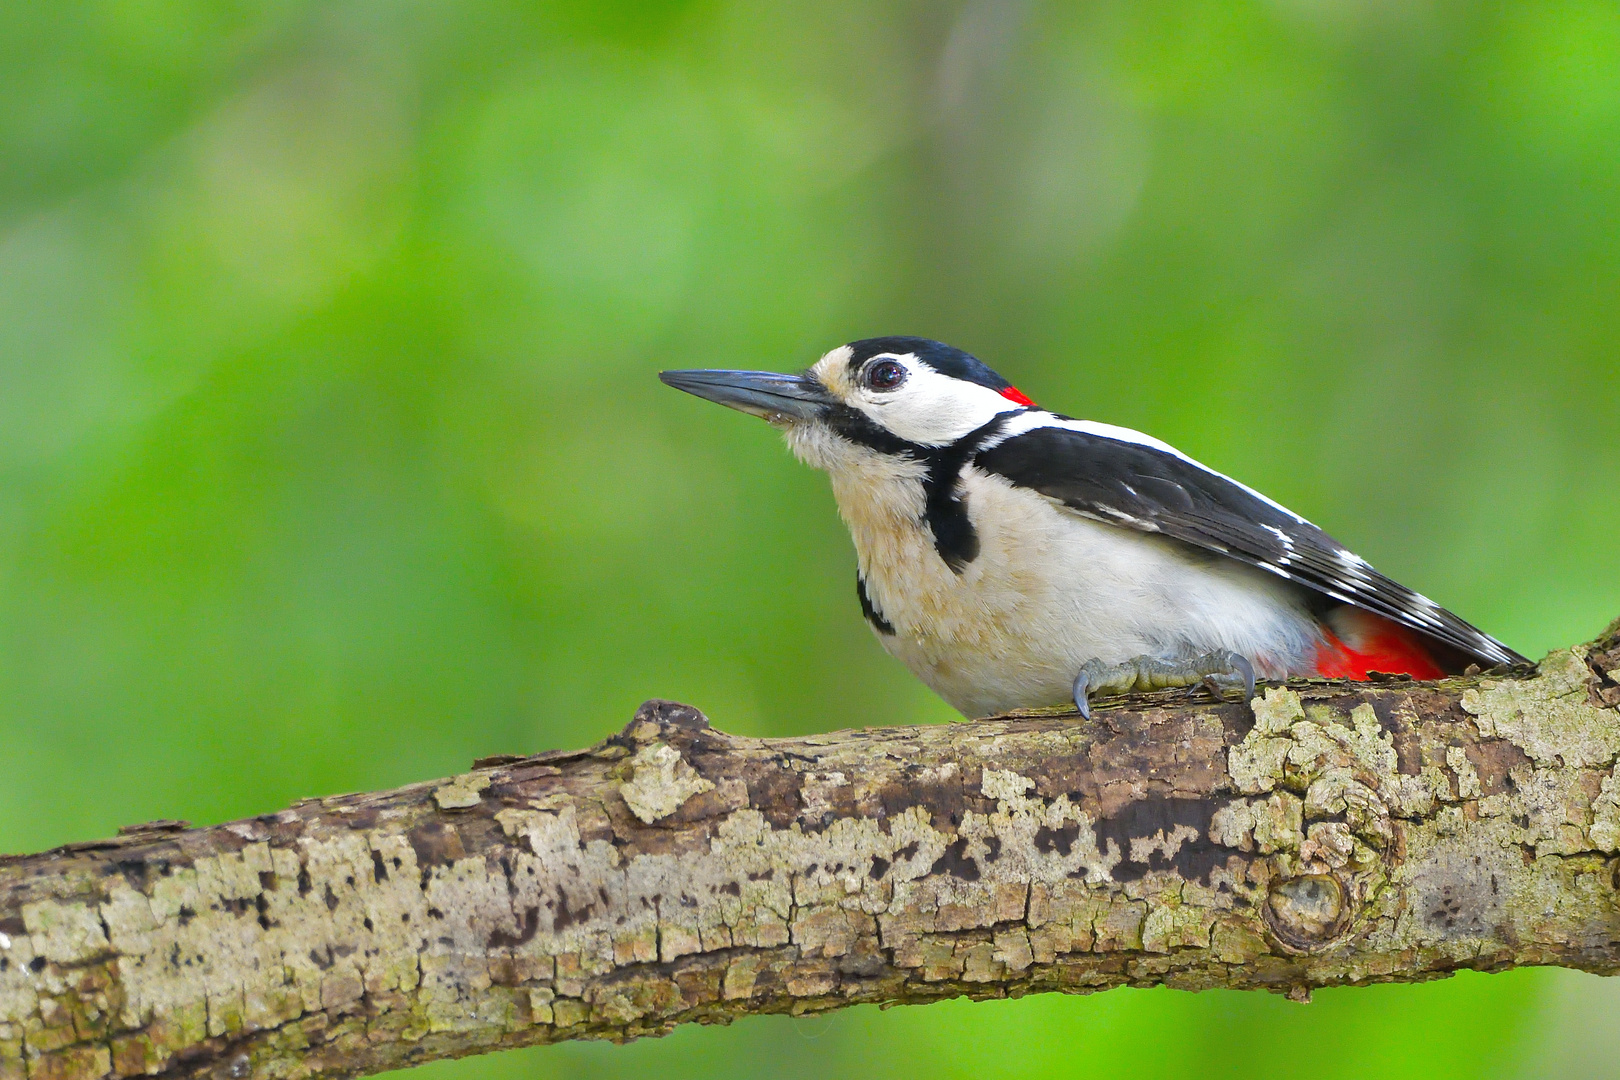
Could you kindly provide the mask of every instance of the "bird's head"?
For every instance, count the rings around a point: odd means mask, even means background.
[[[792,449],[809,464],[834,471],[878,456],[918,459],[973,432],[1001,414],[1032,406],[1032,402],[993,370],[966,352],[925,338],[887,337],[862,340],[831,350],[805,372],[797,375],[731,370],[682,370],[662,372],[660,378],[667,384],[700,397],[762,417],[783,430]]]

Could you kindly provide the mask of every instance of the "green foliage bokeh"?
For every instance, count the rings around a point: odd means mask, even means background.
[[[851,553],[821,478],[792,463],[766,426],[665,389],[653,377],[663,366],[803,367],[829,346],[874,333],[919,333],[971,349],[1052,408],[1148,430],[1307,514],[1381,567],[1532,655],[1591,635],[1620,610],[1614,463],[1620,456],[1620,6],[1595,0],[1508,5],[1378,0],[1039,3],[414,0],[65,0],[0,8],[0,746],[0,850],[33,850],[159,816],[215,822],[338,791],[384,787],[458,771],[477,755],[585,744],[616,728],[649,695],[693,701],[725,729],[755,736],[952,716],[873,643],[854,604]],[[1321,995],[1309,1008],[1257,996],[1146,991],[747,1022],[624,1047],[563,1046],[427,1067],[445,1080],[529,1076],[1257,1076],[1306,1065],[1312,1077],[1617,1076],[1616,991],[1569,973],[1524,972]]]

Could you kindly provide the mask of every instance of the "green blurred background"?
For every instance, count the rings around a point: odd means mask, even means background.
[[[1308,514],[1376,563],[1532,655],[1590,636],[1620,611],[1614,462],[1620,450],[1620,7],[1610,1],[1485,4],[1384,0],[853,3],[843,0],[520,3],[500,0],[60,0],[0,6],[0,851],[36,849],[159,816],[213,823],[303,798],[459,772],[476,755],[585,744],[622,725],[643,697],[680,697],[750,736],[952,716],[871,640],[852,595],[853,557],[821,477],[793,464],[768,427],[661,387],[654,372],[680,366],[802,367],[831,345],[872,334],[921,333],[971,349],[1051,407],[1148,430]],[[1257,996],[1149,991],[746,1022],[628,1046],[562,1046],[427,1067],[435,1080],[571,1077],[1093,1076],[1620,1076],[1619,992],[1586,975],[1531,971],[1323,994],[1308,1008]]]

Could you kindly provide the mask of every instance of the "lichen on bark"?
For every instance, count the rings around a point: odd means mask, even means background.
[[[393,791],[302,802],[286,811],[206,829],[178,830],[167,823],[0,864],[0,1080],[193,1075],[295,1077],[360,1074],[446,1056],[570,1038],[631,1038],[745,1014],[1137,985],[1252,988],[1303,995],[1313,988],[1553,962],[1608,973],[1618,966],[1617,852],[1620,848],[1620,640],[1553,653],[1537,670],[1428,683],[1300,683],[1270,687],[1251,707],[1160,695],[1099,704],[1092,720],[1036,713],[933,728],[884,728],[774,741],[726,736],[688,706],[649,701],[621,734],[585,751],[488,760],[466,775]]]

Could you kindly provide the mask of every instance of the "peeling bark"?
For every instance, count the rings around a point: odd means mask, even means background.
[[[875,729],[769,741],[726,736],[688,706],[649,701],[622,733],[586,751],[484,760],[467,775],[392,791],[312,800],[274,814],[200,830],[160,821],[106,840],[0,861],[0,1080],[84,1080],[109,1076],[340,1077],[524,1044],[662,1034],[683,1021],[726,1022],[737,1015],[1137,985],[1254,988],[1305,996],[1314,987],[1439,977],[1452,971],[1553,963],[1608,974],[1620,968],[1620,622],[1602,641],[1553,653],[1534,671],[1423,683],[1300,683],[1268,688],[1253,708],[1161,695],[1099,703],[1093,720],[1037,713],[948,726]]]

